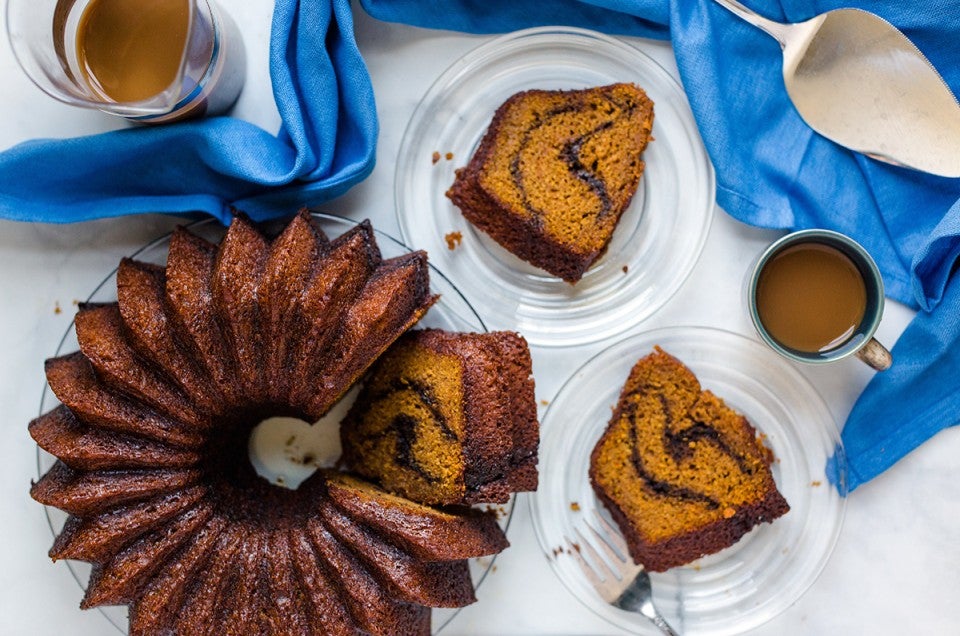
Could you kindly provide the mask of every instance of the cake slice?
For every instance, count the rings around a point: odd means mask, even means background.
[[[466,219],[516,256],[571,283],[577,283],[589,267],[604,253],[620,218],[636,191],[645,166],[641,156],[652,134],[653,104],[642,89],[632,84],[621,83],[602,87],[566,91],[531,90],[516,94],[499,107],[474,156],[466,167],[459,169],[447,196],[460,208]]]
[[[789,506],[778,491],[770,468],[772,456],[748,421],[709,391],[702,391],[696,376],[677,359],[658,348],[634,365],[609,424],[592,453],[589,474],[593,489],[621,530],[634,561],[655,572],[682,565],[731,546],[757,524],[772,521],[789,511]]]
[[[510,331],[481,334],[450,333],[439,330],[424,330],[407,333],[382,357],[365,382],[364,387],[341,426],[344,464],[355,472],[380,483],[385,489],[422,504],[444,504],[505,503],[513,492],[535,490],[537,485],[537,450],[539,438],[531,358],[524,338]]]

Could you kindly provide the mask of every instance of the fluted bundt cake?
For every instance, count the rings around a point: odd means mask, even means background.
[[[531,90],[516,94],[499,107],[478,148],[466,167],[457,170],[455,181],[447,194],[468,220],[513,254],[571,283],[577,283],[589,267],[604,253],[622,214],[634,196],[645,166],[641,156],[652,134],[653,103],[642,89],[632,84],[622,83],[602,87],[566,91]]]
[[[376,363],[340,429],[345,466],[381,484],[386,489],[425,504],[505,503],[513,492],[537,489],[537,450],[539,438],[531,359],[525,339],[513,332],[498,332],[483,334],[454,333],[431,329],[408,332]]]
[[[75,323],[81,351],[46,362],[47,382],[62,404],[29,424],[30,434],[59,460],[30,490],[34,499],[70,514],[50,553],[53,559],[78,559],[94,564],[82,607],[128,603],[130,634],[428,634],[431,607],[459,607],[475,600],[466,558],[499,553],[508,543],[493,514],[462,507],[436,510],[389,493],[371,483],[338,472],[318,471],[294,490],[278,487],[258,476],[249,459],[248,440],[253,427],[268,416],[285,415],[314,421],[327,412],[384,351],[426,312],[433,302],[424,252],[383,260],[367,222],[330,242],[305,210],[271,241],[241,215],[234,220],[218,247],[180,228],[171,238],[166,269],[126,259],[117,271],[118,303],[81,306]]]
[[[771,521],[787,513],[790,507],[778,491],[770,469],[772,456],[748,421],[709,391],[702,391],[696,376],[680,361],[658,348],[633,367],[607,429],[592,452],[589,475],[594,491],[620,528],[634,561],[653,571],[663,571],[731,546],[757,524]]]

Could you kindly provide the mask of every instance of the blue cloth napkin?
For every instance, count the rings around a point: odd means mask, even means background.
[[[0,154],[0,217],[24,221],[69,222],[143,212],[206,212],[228,223],[232,203],[257,220],[288,214],[301,205],[318,203],[336,196],[367,176],[373,168],[378,128],[372,86],[354,38],[350,0],[277,0],[273,16],[270,55],[271,80],[282,125],[276,136],[243,120],[218,117],[159,127],[139,127],[74,139],[29,141]]]
[[[435,11],[427,0],[361,0],[368,13],[385,20],[478,33],[492,33],[548,24],[570,24],[608,32],[671,39],[680,73],[704,142],[717,171],[718,203],[735,218],[752,225],[788,229],[827,227],[852,235],[869,250],[882,270],[888,296],[922,310],[893,348],[894,368],[876,375],[855,406],[841,433],[848,459],[849,490],[873,478],[938,431],[960,420],[960,281],[952,275],[960,249],[960,179],[940,178],[878,163],[840,147],[813,132],[798,115],[783,88],[780,45],[710,0],[548,0],[531,4],[512,0],[446,0],[443,11]],[[960,0],[913,3],[896,0],[785,0],[778,2],[745,1],[771,19],[798,23],[826,10],[860,5],[897,25],[930,59],[956,94],[960,93]]]

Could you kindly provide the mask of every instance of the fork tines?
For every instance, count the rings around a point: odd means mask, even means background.
[[[578,528],[574,529],[577,541],[566,537],[571,553],[579,563],[586,577],[607,602],[613,602],[642,568],[633,564],[629,557],[626,544],[616,529],[600,515],[598,511],[594,509],[595,524],[585,520],[582,525],[586,528],[586,535]]]

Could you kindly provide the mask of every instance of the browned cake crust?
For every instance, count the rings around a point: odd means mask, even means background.
[[[757,524],[772,521],[786,513],[790,507],[777,490],[770,468],[772,456],[748,421],[708,391],[702,391],[694,374],[677,359],[657,348],[633,367],[609,424],[591,454],[590,479],[595,492],[621,530],[634,561],[653,571],[664,571],[731,546]]]
[[[375,366],[341,428],[344,466],[381,483],[386,489],[423,504],[505,503],[513,492],[536,490],[539,434],[530,353],[524,338],[510,331],[481,334],[454,333],[430,329],[408,332]]]
[[[563,91],[530,90],[514,95],[499,107],[477,150],[467,166],[456,171],[456,179],[447,194],[469,221],[517,256],[571,283],[576,283],[606,249],[617,223],[636,191],[645,165],[640,157],[651,137],[654,105],[642,89],[632,84],[616,84],[591,89]]]
[[[410,554],[426,561],[445,561],[465,559],[471,556],[494,555],[507,547],[508,543],[494,516],[471,509],[458,510],[454,513],[423,505],[386,492],[367,482],[348,475],[330,473],[327,483],[330,499],[339,510],[349,517],[377,529],[378,533],[390,541],[401,546]]]
[[[476,600],[465,559],[499,552],[508,545],[492,514],[468,510],[435,510],[395,496],[364,480],[320,470],[294,491],[276,487],[259,477],[246,457],[250,429],[269,415],[292,415],[312,422],[325,413],[397,338],[434,304],[424,252],[383,261],[368,222],[329,242],[307,211],[302,211],[272,240],[240,215],[217,246],[180,229],[173,235],[166,269],[125,259],[118,270],[118,303],[81,306],[76,322],[81,351],[46,361],[47,382],[62,404],[28,425],[36,443],[60,459],[30,490],[36,500],[71,514],[49,552],[53,559],[80,559],[94,565],[82,606],[129,604],[129,634],[311,635],[316,634],[429,634],[431,606],[457,607]]]

